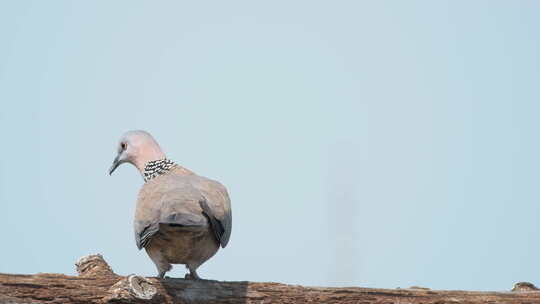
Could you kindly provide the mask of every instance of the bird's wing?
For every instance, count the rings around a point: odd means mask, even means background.
[[[225,248],[229,241],[232,228],[232,216],[229,197],[226,188],[218,182],[203,177],[199,177],[193,181],[193,185],[199,190],[200,190],[204,197],[199,203],[204,215],[206,216],[217,239],[221,246]]]
[[[153,235],[159,231],[159,225],[150,223],[144,226],[144,224],[142,228],[143,229],[139,229],[140,231],[135,230],[135,236],[136,244],[139,250],[145,247],[148,243]]]
[[[172,227],[176,229],[195,230],[207,229],[208,222],[207,218],[203,215],[199,202],[202,198],[201,193],[183,178],[177,178],[172,175],[164,175],[149,182],[144,185],[139,194],[134,223],[136,244],[139,249],[144,248],[152,238],[152,237],[158,233],[163,226]]]

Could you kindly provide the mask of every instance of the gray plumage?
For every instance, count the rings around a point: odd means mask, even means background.
[[[185,264],[191,273],[186,278],[198,279],[197,268],[215,254],[221,245],[224,249],[227,245],[231,234],[232,220],[230,201],[226,188],[218,182],[196,174],[180,166],[176,165],[147,181],[142,187],[138,196],[134,221],[135,239],[138,249],[144,248],[158,269],[158,276],[161,277],[172,268],[171,264]],[[129,144],[129,139],[120,142]],[[140,171],[144,176],[144,171],[141,166]],[[114,163],[111,172],[117,167]],[[142,153],[134,153],[140,157]]]
[[[218,182],[194,174],[186,175],[180,173],[178,169],[173,169],[171,172],[158,176],[143,185],[138,198],[134,223],[136,243],[139,249],[145,248],[161,273],[170,269],[170,264],[185,264],[193,274],[199,266],[215,254],[220,246],[225,248],[230,237],[232,222],[230,202],[226,189]]]

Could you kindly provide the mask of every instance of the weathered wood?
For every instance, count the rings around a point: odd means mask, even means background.
[[[522,282],[515,285],[512,292],[433,291],[426,288],[415,287],[408,289],[376,289],[352,287],[342,288],[310,287],[272,283],[202,281],[178,279],[170,279],[144,278],[133,274],[127,277],[115,275],[100,255],[91,255],[80,259],[76,264],[79,276],[69,276],[58,274],[17,275],[7,274],[0,274],[0,303],[311,303],[352,303],[356,304],[427,303],[438,304],[447,303],[462,304],[490,303],[513,304],[540,303],[540,291],[530,283]]]

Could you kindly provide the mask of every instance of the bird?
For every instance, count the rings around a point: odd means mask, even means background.
[[[197,273],[198,267],[216,254],[220,247],[225,248],[229,242],[232,226],[231,204],[227,189],[219,182],[197,174],[167,158],[160,146],[151,134],[142,130],[133,130],[123,134],[118,142],[117,154],[109,171],[110,176],[122,163],[129,163],[135,166],[143,177],[144,181],[137,198],[134,220],[135,241],[139,250],[144,249],[157,268],[158,278],[164,278],[166,272],[172,269],[172,264],[184,264],[189,271],[184,278],[195,280],[201,279]]]

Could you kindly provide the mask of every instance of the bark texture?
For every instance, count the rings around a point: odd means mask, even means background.
[[[352,303],[356,304],[427,303],[439,304],[448,303],[457,304],[496,303],[513,304],[540,303],[540,292],[533,284],[525,282],[516,283],[512,291],[504,292],[438,291],[433,291],[426,288],[414,287],[407,289],[376,289],[349,287],[343,288],[307,287],[274,283],[195,281],[180,279],[166,279],[148,278],[132,275],[126,277],[116,275],[100,255],[92,255],[81,258],[76,264],[79,276],[69,276],[58,274],[17,275],[7,274],[0,274],[0,303]]]

